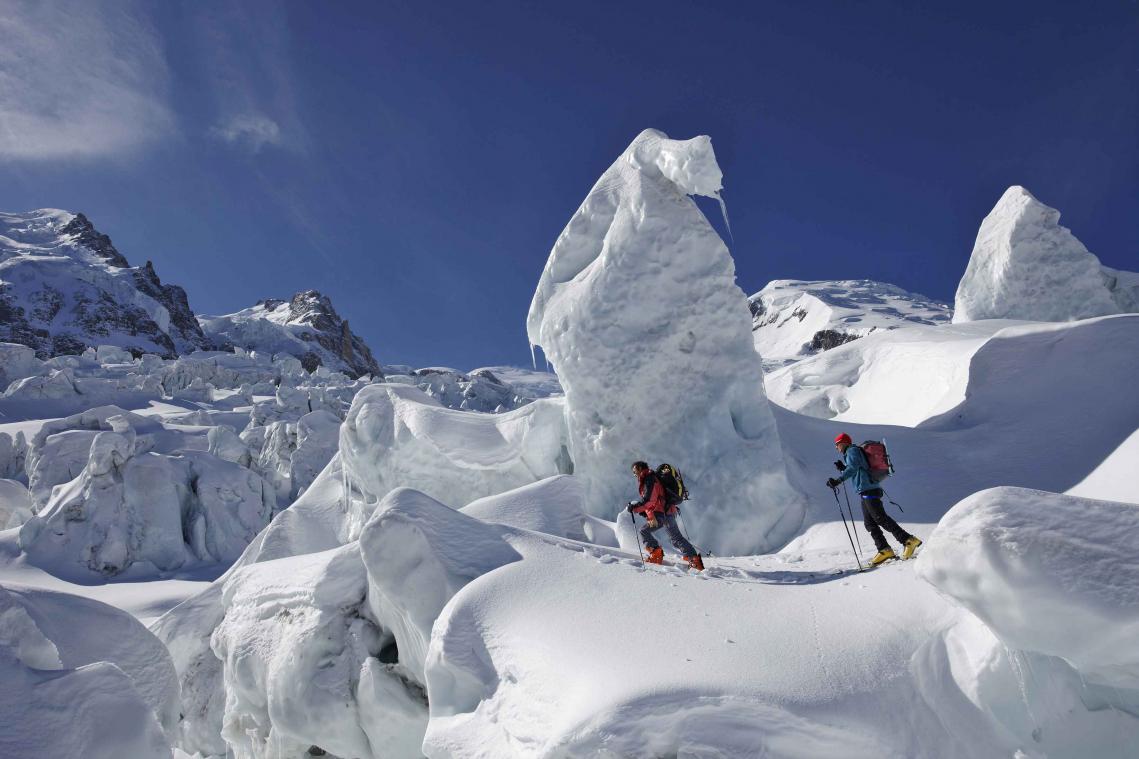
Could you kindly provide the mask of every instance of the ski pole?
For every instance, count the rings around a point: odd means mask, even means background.
[[[837,487],[831,489],[835,498],[838,509],[845,528],[854,554],[860,571],[864,571],[858,554],[855,549],[855,545],[850,533],[850,528],[847,526],[846,517],[843,512],[842,507],[837,495]]]
[[[638,547],[638,551],[641,563],[643,570],[645,567],[644,560],[640,542],[639,533],[636,528],[635,518],[632,512],[629,512],[631,521],[633,526],[637,542]]]
[[[847,510],[850,516],[850,520],[855,537],[858,543],[858,550],[860,555],[863,555],[860,543],[860,540],[857,535],[856,523],[853,515],[847,488],[846,487],[846,481],[843,482],[844,495],[847,505]]]

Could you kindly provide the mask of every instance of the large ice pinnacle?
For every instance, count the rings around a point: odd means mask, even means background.
[[[675,464],[684,474],[693,497],[683,511],[693,541],[718,553],[766,551],[782,545],[801,524],[804,504],[788,483],[776,427],[763,390],[760,358],[753,346],[747,296],[734,284],[734,259],[688,194],[718,197],[722,176],[707,135],[685,141],[671,140],[658,130],[644,130],[598,181],[553,246],[527,317],[529,339],[553,362],[564,389],[574,473],[585,477],[589,486],[588,507],[594,514],[611,516],[636,494],[629,466],[637,459]]]
[[[967,269],[957,289],[953,322],[958,323],[986,319],[1017,319],[1037,321],[1068,321],[1139,310],[1139,274],[1108,269],[1066,228],[1059,225],[1060,212],[1038,201],[1023,187],[1011,186],[981,224]]]

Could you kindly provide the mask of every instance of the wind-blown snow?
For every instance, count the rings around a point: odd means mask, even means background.
[[[553,247],[533,299],[527,324],[529,338],[552,360],[564,389],[573,471],[588,481],[589,513],[610,516],[636,491],[628,468],[634,460],[670,461],[683,471],[694,498],[690,526],[704,544],[720,553],[776,548],[792,535],[802,519],[802,501],[787,483],[777,433],[760,382],[762,368],[752,343],[750,314],[744,294],[734,283],[734,264],[728,250],[687,194],[711,195],[720,188],[720,173],[707,136],[677,142],[652,129],[641,133],[594,186]]]
[[[1005,320],[987,320],[982,322],[954,325],[905,327],[886,333],[881,331],[772,371],[763,378],[768,397],[776,404],[800,414],[846,422],[915,426],[932,417],[949,410],[964,400],[969,382],[969,367],[972,356],[989,340],[1003,329],[1021,323]]]
[[[1139,310],[1139,299],[1135,298],[1134,273],[1106,269],[1068,229],[1059,225],[1060,212],[1041,203],[1023,187],[1013,186],[1007,190],[981,225],[967,269],[957,289],[953,320],[957,323],[986,319],[1015,319],[1045,321],[1068,321]]]
[[[1139,460],[1139,428],[1113,451],[1091,472],[1081,481],[1066,491],[1068,495],[1112,501],[1116,501],[1139,504],[1139,488],[1135,480],[1136,465]]]
[[[463,513],[483,521],[601,545],[617,545],[612,523],[586,514],[586,488],[582,478],[570,475],[559,475],[497,495],[479,499],[460,509]]]
[[[1009,647],[1064,658],[1089,679],[1130,689],[1139,697],[1139,509],[1135,505],[1078,498],[1019,488],[994,488],[971,495],[946,514],[929,540],[919,567],[919,575],[974,613]]]
[[[1072,488],[1105,462],[1139,426],[1139,394],[1118,392],[1139,370],[1139,352],[1119,349],[1139,341],[1139,315],[1128,314],[1070,323],[1035,323],[1002,327],[971,354],[959,404],[910,428],[815,419],[780,410],[777,416],[785,446],[790,452],[792,480],[812,501],[803,532],[788,548],[848,546],[831,493],[821,484],[835,456],[829,441],[842,430],[859,440],[886,438],[898,472],[885,483],[891,497],[902,505],[906,513],[890,511],[921,538],[956,502],[983,488],[1008,485],[1059,492]],[[910,371],[920,380],[920,365],[898,362],[892,374],[878,374],[885,387],[881,408]],[[801,363],[806,365],[833,353],[862,350],[878,342],[902,338],[907,329],[869,337]],[[956,331],[965,328],[993,327],[1009,323],[994,321],[925,329]],[[1130,476],[1123,474],[1114,486],[1123,488]],[[1100,482],[1099,488],[1112,487],[1112,482]]]
[[[494,415],[468,413],[444,408],[417,388],[398,384],[375,384],[363,389],[356,397],[340,432],[340,453],[349,478],[373,503],[398,486],[415,487],[456,508],[477,498],[498,493],[568,470],[561,398],[540,399],[513,411]]]
[[[169,655],[160,642],[132,617],[105,604],[72,595],[17,586],[4,586],[0,588],[0,713],[4,714],[0,731],[0,754],[7,757],[42,757],[46,759],[72,759],[79,756],[106,759],[168,757],[171,749],[163,730],[174,730],[178,720],[178,685]]]

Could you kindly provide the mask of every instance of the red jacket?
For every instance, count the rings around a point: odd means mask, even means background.
[[[656,519],[658,514],[669,513],[676,513],[676,507],[668,507],[664,488],[656,474],[651,469],[647,469],[639,476],[639,492],[641,499],[640,504],[633,507],[633,511],[645,515],[646,519],[651,521]]]

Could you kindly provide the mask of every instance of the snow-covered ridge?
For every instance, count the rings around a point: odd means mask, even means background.
[[[53,209],[14,214],[0,213],[0,341],[20,343],[32,347],[40,358],[76,352],[98,345],[113,345],[140,353],[154,353],[168,358],[209,345],[190,309],[184,289],[161,282],[149,261],[141,267],[132,267],[107,236],[99,233],[84,215]]]
[[[240,348],[267,354],[285,354],[297,358],[305,369],[311,372],[320,367],[354,377],[370,376],[374,379],[383,379],[383,373],[370,348],[364,340],[350,329],[348,320],[339,315],[329,297],[315,290],[306,290],[294,294],[289,300],[268,299],[260,301],[252,307],[228,315],[196,317],[201,329],[218,349]]]
[[[348,321],[338,314],[328,297],[314,290],[300,291],[287,301],[267,300],[233,314],[214,317],[195,317],[183,288],[161,282],[150,262],[133,268],[107,235],[100,233],[86,216],[57,209],[44,209],[23,213],[0,213],[0,341],[28,345],[41,360],[105,345],[123,348],[137,356],[147,352],[170,358],[212,348],[231,349],[235,347],[271,355],[280,353],[296,357],[309,372],[320,366],[354,376],[382,377],[379,365],[365,341],[349,329]]]
[[[273,299],[262,300],[253,306],[228,315],[197,317],[203,330],[215,343],[271,353],[286,353],[299,359],[306,370],[312,371],[318,366],[325,366],[334,371],[342,371],[352,376],[368,375],[382,380],[383,374],[368,345],[349,328],[348,320],[340,317],[328,297],[315,290],[297,292],[289,301]]]
[[[931,325],[949,323],[952,312],[947,305],[890,284],[866,280],[813,281],[790,280],[774,280],[748,299],[752,314],[755,346],[767,367],[778,366],[830,349],[873,332],[918,324]]]
[[[958,287],[953,320],[957,323],[985,319],[1016,319],[1042,321],[1070,321],[1104,315],[1139,311],[1139,273],[1119,271],[1106,267],[1066,228],[1059,225],[1060,212],[1040,202],[1023,187],[1011,186],[981,224],[967,269]]]

